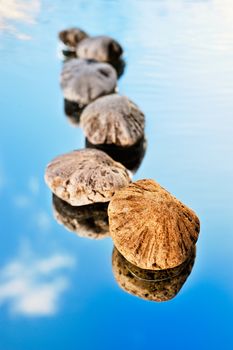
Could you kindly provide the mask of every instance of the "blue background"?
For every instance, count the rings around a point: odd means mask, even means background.
[[[121,0],[61,1],[34,0],[28,1],[13,0],[0,4],[0,100],[1,104],[0,173],[0,230],[1,234],[0,277],[0,349],[128,349],[233,349],[232,333],[233,295],[232,271],[233,255],[232,221],[233,129],[233,8],[231,0],[167,0],[163,1]],[[84,138],[81,130],[70,125],[63,113],[63,100],[59,85],[59,76],[62,64],[59,55],[57,32],[69,26],[78,26],[92,34],[108,34],[119,40],[125,50],[126,70],[119,82],[119,92],[126,95],[139,105],[146,115],[146,134],[148,146],[144,160],[134,179],[153,178],[196,211],[201,221],[201,232],[197,247],[197,257],[192,273],[176,298],[164,303],[148,302],[127,294],[119,288],[113,277],[111,263],[112,243],[109,238],[99,241],[84,239],[68,232],[53,219],[50,193],[43,180],[45,165],[58,154],[84,147]],[[40,299],[45,311],[37,310],[38,294],[44,282],[52,285],[63,277],[61,290],[52,301],[47,294]],[[36,268],[37,263],[58,255],[62,262],[55,268]],[[28,301],[31,294],[36,301],[25,305],[23,297]],[[45,308],[49,298],[53,306]]]

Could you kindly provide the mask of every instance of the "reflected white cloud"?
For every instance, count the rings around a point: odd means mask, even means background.
[[[38,211],[35,215],[35,223],[38,228],[42,231],[49,231],[51,227],[52,224],[51,219],[47,212],[43,211]]]
[[[29,178],[28,187],[30,191],[33,195],[38,195],[39,193],[40,186],[39,185],[39,179],[37,177],[33,176],[32,176]]]
[[[51,283],[47,283],[42,285],[39,290],[32,290],[27,293],[27,292],[23,295],[15,302],[13,303],[12,308],[12,312],[19,314],[25,314],[33,316],[46,315],[51,315],[55,314],[58,310],[57,311],[58,305],[58,298],[63,291],[67,289],[69,285],[68,285],[66,280],[61,278]]]
[[[13,199],[15,206],[21,209],[24,208],[28,208],[30,206],[31,202],[30,197],[26,195],[22,194],[18,194],[20,195],[15,195]]]
[[[2,168],[0,164],[0,191],[5,185],[5,181],[6,183],[4,173]]]
[[[13,195],[12,200],[13,204],[17,209],[24,210],[24,214],[28,216],[28,221],[38,229],[41,231],[46,232],[51,229],[52,223],[51,217],[45,210],[41,209],[39,205],[38,206],[39,201],[39,197],[41,185],[41,181],[38,177],[34,176],[30,176],[26,184],[26,191],[21,193],[17,193]],[[0,186],[1,184],[1,177],[0,179]],[[1,176],[1,171],[0,174]]]
[[[5,187],[7,183],[7,179],[4,163],[3,157],[1,153],[0,154],[0,191]]]
[[[0,270],[0,307],[6,305],[10,313],[32,317],[41,316],[51,316],[58,312],[60,299],[63,293],[69,288],[70,282],[66,274],[67,271],[74,267],[75,263],[75,259],[70,256],[62,254],[57,254],[44,258],[38,257],[27,247],[19,256],[19,257],[11,261],[2,268]]]
[[[29,40],[31,36],[20,32],[17,27],[17,23],[25,23],[30,25],[36,22],[36,18],[40,10],[40,0],[31,0],[27,1],[23,0],[2,0],[0,3],[0,31],[7,31],[14,35],[22,40]]]

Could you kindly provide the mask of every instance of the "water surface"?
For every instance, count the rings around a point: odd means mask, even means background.
[[[0,2],[0,79],[1,121],[0,157],[1,235],[0,276],[0,349],[126,349],[171,349],[232,349],[233,284],[232,279],[232,229],[233,123],[232,119],[233,101],[233,8],[231,0],[181,0],[173,1],[111,0],[29,1],[12,0]],[[67,231],[53,219],[51,195],[43,180],[45,165],[55,156],[86,145],[81,129],[72,128],[63,114],[63,100],[59,85],[59,76],[61,68],[57,36],[59,30],[76,24],[92,34],[110,34],[121,42],[125,50],[126,70],[119,82],[119,92],[128,96],[139,105],[146,115],[146,134],[148,145],[144,161],[133,179],[153,178],[196,211],[201,221],[201,232],[197,247],[197,257],[191,274],[176,298],[164,303],[148,302],[128,294],[119,288],[113,277],[111,259],[113,246],[110,239],[96,241],[79,237]]]

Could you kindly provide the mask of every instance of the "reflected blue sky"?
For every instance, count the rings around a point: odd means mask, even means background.
[[[233,166],[232,162],[233,56],[233,9],[231,0],[185,1],[100,0],[84,1],[24,1],[10,0],[0,3],[0,47],[1,67],[0,95],[1,105],[0,178],[1,213],[0,226],[1,236],[0,275],[0,349],[92,349],[126,348],[187,349],[231,349],[233,345],[231,333],[233,304],[232,257],[232,202],[233,188],[232,184]],[[166,303],[147,302],[125,293],[115,283],[111,268],[112,240],[94,241],[80,238],[58,225],[53,218],[51,196],[43,181],[45,165],[56,155],[84,146],[84,137],[80,129],[72,128],[63,114],[63,100],[59,85],[61,62],[58,57],[57,31],[71,25],[77,25],[93,34],[107,33],[120,41],[125,49],[126,70],[119,82],[119,91],[137,103],[146,115],[147,152],[140,168],[134,178],[154,178],[197,212],[201,221],[201,232],[197,247],[197,257],[192,273],[176,298]]]

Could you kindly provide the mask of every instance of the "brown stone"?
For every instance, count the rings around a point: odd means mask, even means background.
[[[59,33],[59,39],[66,45],[71,48],[76,48],[77,45],[84,39],[88,37],[88,34],[84,31],[79,28],[69,28],[60,32]]]
[[[199,219],[193,211],[184,205],[167,191],[154,181],[145,179],[146,180],[140,180],[118,191],[111,200],[108,209],[110,231],[114,244],[124,257],[133,264],[143,269],[159,270],[171,268],[175,267],[181,264],[186,260],[198,238],[200,227]]]
[[[137,105],[127,98],[127,97],[116,94],[112,94],[100,98],[88,105],[83,111],[80,118],[80,124],[84,131],[84,133],[88,140],[93,144],[110,144],[125,147],[131,146],[137,143],[144,136],[144,129],[145,119],[144,115]]]
[[[124,166],[116,162],[106,154],[101,151],[93,149],[83,149],[74,151],[57,157],[47,166],[45,174],[45,180],[52,192],[65,201],[72,205],[76,206],[99,202],[108,202],[115,192],[121,188],[127,186],[130,181],[129,173]]]

